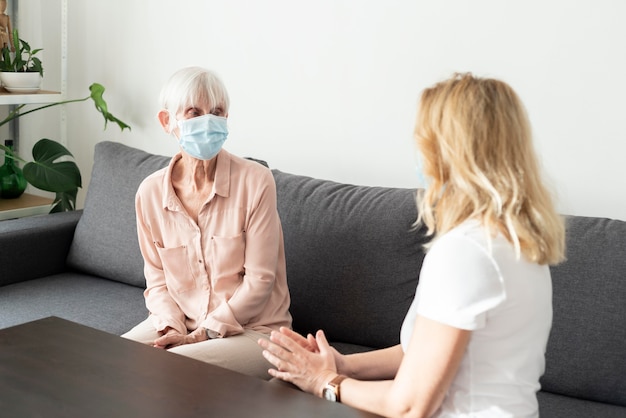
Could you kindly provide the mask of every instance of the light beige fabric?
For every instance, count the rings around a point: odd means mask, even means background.
[[[257,343],[259,338],[269,338],[266,334],[246,329],[243,334],[210,340],[192,344],[188,344],[172,348],[167,351],[223,367],[244,374],[268,380],[272,377],[267,372],[272,366],[262,355],[262,350]],[[121,337],[149,345],[153,343],[159,336],[149,317]]]

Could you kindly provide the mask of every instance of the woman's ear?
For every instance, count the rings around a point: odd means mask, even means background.
[[[157,116],[160,123],[165,132],[169,134],[170,133],[171,133],[169,122],[170,124],[170,115],[168,111],[164,109],[160,111],[159,112]]]

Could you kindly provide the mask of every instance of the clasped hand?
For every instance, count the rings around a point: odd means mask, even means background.
[[[199,328],[188,334],[183,334],[172,328],[168,327],[162,331],[162,335],[154,341],[153,346],[158,348],[167,349],[182,345],[204,341],[208,339],[204,328]]]
[[[323,331],[318,331],[314,338],[310,333],[307,338],[285,327],[281,327],[279,331],[272,331],[269,341],[261,338],[257,343],[264,349],[263,356],[277,368],[268,370],[269,375],[294,384],[304,391],[320,396],[326,383],[337,375],[337,365],[342,362],[342,355],[329,345]]]

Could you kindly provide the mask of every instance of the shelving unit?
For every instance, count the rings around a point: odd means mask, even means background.
[[[28,94],[21,94],[11,93],[0,87],[0,106],[9,106],[13,107],[24,104],[29,104],[39,105],[61,101],[65,99],[67,80],[67,0],[60,0],[60,54],[60,83],[61,91],[42,90],[36,93]],[[9,219],[48,213],[53,199],[26,193],[19,198],[15,199],[0,199],[0,220]],[[19,0],[9,0],[8,11],[14,26],[19,28]],[[10,122],[10,134],[16,144],[16,148],[21,156],[24,152],[19,148],[19,121]],[[61,109],[60,120],[60,143],[67,144],[66,136],[65,115],[64,109]]]
[[[62,100],[62,93],[54,91],[42,90],[36,93],[26,94],[21,94],[11,93],[0,87],[0,105],[27,104],[41,104],[50,103]]]
[[[0,221],[30,216],[46,214],[50,211],[53,199],[43,197],[25,193],[18,198],[12,199],[0,199]]]

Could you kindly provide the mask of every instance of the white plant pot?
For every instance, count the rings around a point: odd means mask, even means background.
[[[40,90],[42,79],[41,75],[37,72],[0,72],[0,80],[5,89],[12,93],[33,93]]]

